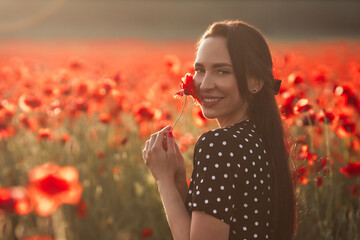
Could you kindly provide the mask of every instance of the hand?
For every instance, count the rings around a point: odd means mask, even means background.
[[[143,158],[145,163],[150,170],[155,179],[158,181],[162,180],[175,182],[176,171],[177,173],[178,163],[176,157],[176,153],[175,142],[171,132],[169,133],[168,132],[171,128],[171,126],[167,126],[158,132],[151,135],[150,139],[146,141],[146,145],[142,152]],[[164,150],[162,142],[165,134],[168,134],[167,140],[168,146],[167,152]]]

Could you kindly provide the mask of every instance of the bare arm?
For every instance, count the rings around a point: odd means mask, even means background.
[[[163,151],[161,140],[165,132],[169,128],[165,128],[153,136],[147,141],[145,149],[143,151],[143,157],[146,163],[156,180],[158,188],[163,204],[171,231],[174,239],[177,240],[217,240],[228,239],[229,229],[229,225],[207,214],[196,211],[193,212],[191,217],[184,204],[187,192],[187,185],[184,171],[179,170],[178,164],[181,164],[182,159],[179,160],[177,153],[177,147],[173,138],[169,137],[168,140],[168,152]],[[176,179],[179,172],[179,180]]]
[[[174,239],[177,240],[190,240],[190,228],[191,220],[190,215],[185,207],[184,202],[177,189],[174,182],[170,180],[169,181],[163,180],[165,181],[157,181],[158,188],[163,204],[166,214],[169,225]]]

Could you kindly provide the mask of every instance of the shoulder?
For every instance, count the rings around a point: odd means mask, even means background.
[[[225,147],[231,147],[240,146],[240,148],[249,147],[253,145],[260,146],[263,141],[261,135],[258,131],[255,124],[248,120],[241,122],[225,128],[221,128],[209,131],[203,134],[198,138],[195,148],[204,147],[215,147],[213,146],[220,147],[218,146]]]
[[[221,128],[213,130],[207,132],[203,134],[199,137],[195,146],[195,150],[198,150],[199,152],[206,151],[212,151],[215,149],[223,148],[227,148],[231,145],[233,138],[231,135],[231,133],[228,129],[224,128],[225,129]]]

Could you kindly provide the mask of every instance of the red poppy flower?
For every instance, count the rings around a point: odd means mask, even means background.
[[[360,176],[360,162],[350,162],[346,167],[342,168],[340,168],[340,172],[345,174],[348,177],[356,177]]]
[[[12,187],[10,188],[0,188],[0,209],[7,212],[14,212],[19,215],[23,215],[28,214],[32,211],[31,207],[30,200],[24,187]]]
[[[188,73],[182,78],[181,89],[181,90],[174,94],[174,97],[180,96],[180,97],[184,95],[189,95],[193,97],[195,101],[196,99],[197,101],[196,95],[196,91],[194,83],[194,79],[192,75],[189,73]]]
[[[29,214],[32,210],[32,208],[30,200],[27,192],[25,188],[23,187],[17,186],[19,187],[12,187],[11,190],[12,197],[14,200],[14,212],[19,215],[24,215]]]
[[[38,131],[38,138],[39,140],[48,139],[51,137],[51,130],[48,128],[40,128]]]
[[[28,96],[24,96],[24,103],[29,107],[32,109],[34,109],[40,106],[41,106],[41,102],[40,98],[39,98],[35,96],[27,95]]]
[[[64,144],[65,143],[71,140],[71,135],[68,133],[63,133],[61,136],[61,140]]]
[[[287,79],[290,84],[295,85],[302,83],[304,80],[302,76],[300,76],[300,74],[295,73],[291,73],[288,77],[288,79]]]
[[[360,196],[360,185],[359,185],[355,183],[354,184],[350,186],[348,190],[349,190],[349,191],[352,195],[352,196],[356,198]]]
[[[288,118],[292,116],[293,116],[294,112],[294,102],[296,99],[295,95],[292,93],[288,92],[284,92],[281,96],[284,100],[283,105],[282,103],[281,108],[280,110],[283,115]]]
[[[309,179],[305,176],[307,175],[311,172],[309,170],[306,166],[302,166],[300,167],[295,170],[295,174],[294,175],[299,182],[304,185],[308,183]]]
[[[309,179],[307,177],[303,176],[302,175],[299,179],[300,183],[304,185],[306,185],[309,181]]]
[[[112,118],[111,114],[107,113],[102,113],[99,115],[99,119],[101,122],[106,124],[110,122]]]
[[[11,196],[11,192],[9,188],[0,188],[0,209],[6,211],[11,211],[14,207],[14,202]]]
[[[166,56],[165,57],[165,65],[167,66],[168,70],[170,73],[176,75],[180,73],[181,67],[179,58],[175,55],[168,55]]]
[[[134,112],[136,122],[140,123],[141,122],[145,121],[149,121],[153,120],[155,114],[153,109],[151,108],[149,103],[144,103],[135,107]]]
[[[142,230],[142,235],[141,233],[142,238],[146,238],[151,236],[153,234],[153,230],[151,228],[147,228]]]
[[[346,138],[350,136],[351,135],[355,134],[356,126],[356,124],[347,119],[344,119],[342,122],[342,123],[337,130],[337,135],[342,138]]]
[[[336,118],[335,114],[331,111],[325,110],[320,111],[317,115],[318,121],[321,123],[331,124],[335,119]]]
[[[80,201],[76,206],[76,215],[79,217],[85,217],[87,214],[87,203],[85,201],[81,200]]]
[[[30,120],[24,113],[20,113],[18,117],[20,122],[25,126],[23,127],[29,128],[27,129],[32,129],[32,125]]]
[[[97,154],[97,156],[99,159],[104,158],[105,154],[103,151],[99,151]]]
[[[76,204],[80,201],[83,189],[81,184],[79,182],[79,178],[77,170],[73,167],[69,166],[61,167],[53,163],[49,163],[33,168],[29,174],[29,184],[27,188],[36,213],[41,216],[47,216],[52,214],[57,208],[63,204]]]
[[[88,109],[88,104],[84,98],[80,97],[78,97],[75,101],[75,105],[77,110],[81,111],[85,111],[85,113]]]
[[[358,108],[360,103],[352,87],[350,86],[344,85],[346,86],[337,86],[335,89],[335,93],[337,93],[337,94],[345,97],[346,99],[346,104],[352,106],[353,106],[356,108]]]
[[[294,108],[294,112],[297,114],[303,113],[308,111],[312,109],[312,107],[309,103],[308,99],[303,98],[301,99],[295,104]]]
[[[316,172],[319,172],[325,168],[325,167],[328,163],[328,161],[326,157],[321,157],[316,163],[316,169],[315,167]]]
[[[317,186],[322,186],[323,184],[323,178],[318,176],[316,179]]]

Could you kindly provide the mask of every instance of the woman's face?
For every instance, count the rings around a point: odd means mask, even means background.
[[[204,116],[209,119],[214,119],[216,118],[221,127],[225,127],[247,119],[246,113],[247,105],[243,100],[239,93],[236,79],[229,52],[227,46],[227,42],[225,38],[221,37],[209,37],[201,41],[194,64],[195,72],[194,79],[198,97],[202,110]]]

